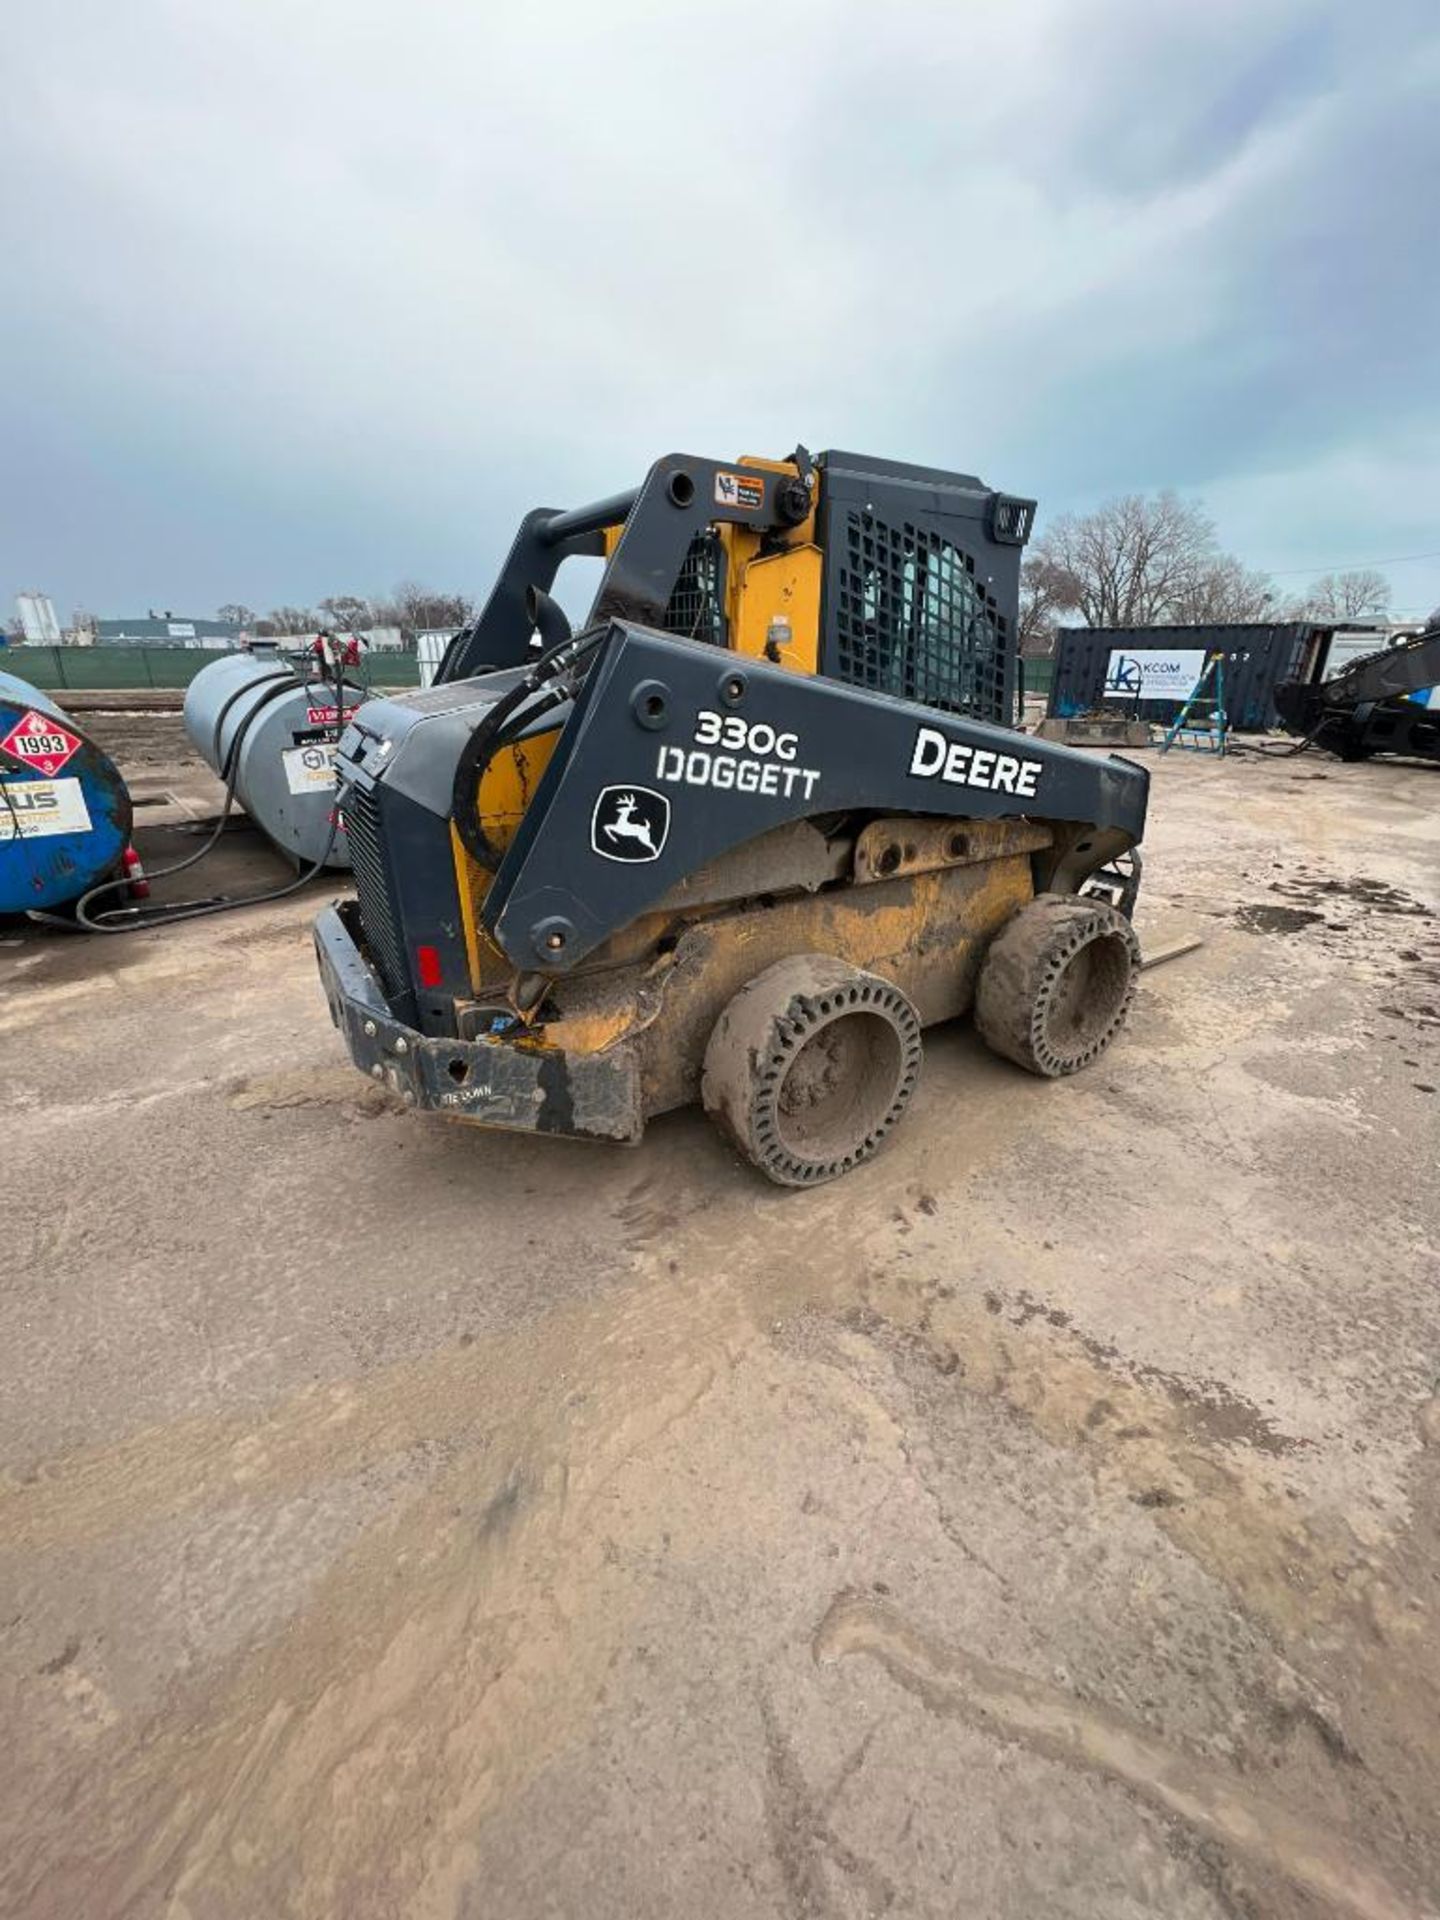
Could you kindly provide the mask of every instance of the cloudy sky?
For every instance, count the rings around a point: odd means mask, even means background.
[[[489,4],[458,0],[54,0],[6,10],[0,161],[0,621],[23,586],[102,613],[312,601],[332,591],[383,591],[403,576],[480,592],[523,509],[614,492],[664,450],[783,453],[800,440],[968,469],[1055,512],[1166,484],[1203,499],[1232,549],[1299,589],[1307,570],[1430,554],[1387,567],[1401,610],[1440,603],[1440,7],[1432,0],[867,0]]]

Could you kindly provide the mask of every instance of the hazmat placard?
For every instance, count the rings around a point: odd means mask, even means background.
[[[331,791],[335,786],[334,747],[331,743],[313,743],[285,751],[282,756],[288,789],[292,795]]]
[[[1150,650],[1138,649],[1131,651],[1116,649],[1110,653],[1104,688],[1105,698],[1162,701],[1185,701],[1193,691],[1203,671],[1207,655],[1204,649]]]
[[[75,777],[55,780],[0,780],[0,842],[89,832],[92,826],[81,781]]]
[[[53,715],[30,709],[0,741],[0,749],[47,778],[55,776],[82,746],[84,741]]]

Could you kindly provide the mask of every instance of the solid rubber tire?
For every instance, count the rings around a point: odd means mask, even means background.
[[[908,1106],[920,1072],[921,1022],[909,998],[892,983],[829,955],[795,955],[772,965],[741,989],[718,1019],[705,1053],[702,1102],[721,1131],[757,1169],[780,1186],[812,1186],[838,1177],[872,1156]]]
[[[990,942],[977,983],[974,1017],[977,1029],[989,1048],[1041,1077],[1056,1078],[1076,1072],[1102,1055],[1123,1026],[1132,1000],[1141,957],[1139,943],[1127,918],[1107,902],[1087,896],[1040,894],[1018,911]],[[1083,1022],[1073,1018],[1071,1005],[1077,985],[1082,990]],[[1088,978],[1069,972],[1078,960],[1089,969]]]

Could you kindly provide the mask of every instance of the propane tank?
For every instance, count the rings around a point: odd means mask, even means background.
[[[0,915],[63,908],[118,871],[131,835],[133,810],[128,788],[111,758],[43,691],[9,673],[0,671]]]
[[[340,726],[334,684],[309,679],[270,649],[223,655],[202,669],[189,684],[184,701],[184,725],[192,745],[221,779],[234,775],[236,798],[254,823],[301,868],[313,865],[324,854],[326,867],[348,869],[351,861],[342,825],[330,841],[330,824],[335,805],[333,756]],[[364,696],[359,688],[345,686],[343,717],[347,719]]]

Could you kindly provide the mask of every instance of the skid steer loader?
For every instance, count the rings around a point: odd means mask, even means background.
[[[664,456],[637,489],[580,509],[528,513],[483,611],[454,638],[430,690],[364,704],[341,740],[336,767],[358,898],[322,912],[315,938],[328,1005],[357,1065],[412,1104],[494,1127],[635,1143],[648,1117],[699,1099],[744,1155],[775,1182],[800,1187],[833,1178],[871,1156],[905,1109],[917,1084],[923,1028],[971,1009],[988,1045],[1040,1076],[1066,1075],[1096,1058],[1124,1022],[1139,955],[1131,924],[1149,779],[1141,767],[1031,739],[1012,729],[1019,564],[1035,506],[960,474],[802,448],[785,461]],[[577,555],[605,560],[594,606],[576,634],[549,591],[563,562]]]

